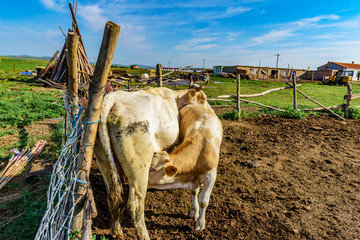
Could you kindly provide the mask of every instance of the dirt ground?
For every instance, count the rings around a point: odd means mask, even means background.
[[[146,198],[145,217],[146,223],[151,239],[360,239],[360,127],[359,120],[349,120],[345,122],[329,117],[313,117],[301,120],[267,116],[234,121],[222,120],[224,132],[217,179],[206,215],[206,229],[200,232],[194,232],[195,221],[188,217],[191,201],[190,191],[186,190],[149,190]],[[99,216],[93,220],[94,233],[109,235],[110,218],[106,202],[105,186],[95,164],[90,178],[94,189]],[[125,239],[134,239],[136,234],[126,210],[122,224],[124,229]]]

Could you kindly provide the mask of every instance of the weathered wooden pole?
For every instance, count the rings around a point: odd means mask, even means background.
[[[240,105],[240,82],[241,78],[240,74],[238,74],[236,75],[237,83],[237,107],[236,105],[237,109],[239,115],[239,117],[241,112]]]
[[[105,27],[103,38],[95,69],[93,79],[89,91],[89,99],[87,108],[85,112],[84,129],[83,143],[84,151],[83,159],[76,164],[76,170],[78,173],[78,178],[76,183],[75,192],[78,202],[75,207],[72,227],[72,231],[81,230],[83,222],[86,218],[86,209],[84,209],[84,205],[92,205],[87,202],[91,200],[91,196],[89,196],[89,176],[93,154],[93,150],[95,142],[104,94],[105,90],[105,86],[113,58],[117,43],[120,30],[120,26],[114,23],[109,21]],[[82,239],[91,239],[91,221],[88,220],[82,231]]]
[[[346,97],[346,103],[345,107],[344,116],[345,118],[349,118],[349,112],[352,96],[352,92],[350,83],[345,84],[347,85],[347,91],[348,93]]]
[[[162,87],[162,66],[161,64],[157,64],[156,66],[157,82],[157,87]]]
[[[78,104],[78,86],[79,82],[78,77],[78,55],[79,35],[73,32],[68,32],[67,42],[68,52],[67,62],[68,70],[68,92],[70,99],[70,101],[71,117],[75,115],[76,111],[76,107]]]
[[[296,87],[295,74],[294,71],[291,75],[293,84],[292,87],[293,85],[293,108],[296,109],[297,109],[297,99],[296,94],[297,92]]]

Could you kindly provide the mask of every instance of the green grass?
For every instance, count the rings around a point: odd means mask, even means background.
[[[35,70],[36,65],[37,66],[45,66],[49,62],[40,60],[25,59],[22,59],[8,58],[0,57],[1,60],[0,65],[0,73],[16,72],[28,70]]]
[[[17,134],[19,141],[13,146],[10,144],[6,146],[0,145],[0,160],[6,159],[9,151],[12,147],[22,148],[31,142],[38,140],[26,132],[25,127],[28,126],[34,122],[46,119],[58,118],[64,115],[64,111],[62,107],[53,103],[61,98],[61,91],[50,89],[45,91],[41,84],[31,78],[12,74],[13,78],[8,78],[10,73],[6,74],[0,74],[0,137]]]
[[[343,97],[347,94],[347,90],[345,86],[334,86],[324,85],[321,83],[301,83],[298,89],[307,95],[325,106],[332,106],[346,103]],[[263,96],[251,98],[246,98],[249,100],[261,103],[267,105],[282,108],[282,109],[293,106],[293,89],[280,90],[282,91],[273,92]],[[211,77],[211,83],[208,88],[204,90],[208,97],[209,98],[216,98],[220,95],[232,95],[236,94],[236,79],[228,79],[217,77]],[[280,82],[258,81],[242,79],[240,85],[241,95],[248,95],[263,92],[270,89],[287,86],[287,84]],[[297,103],[299,108],[309,108],[320,107],[297,92]],[[360,93],[360,85],[352,84],[352,93]],[[360,106],[360,98],[352,101],[352,106]],[[221,101],[214,101],[210,104],[220,104]],[[222,104],[228,104],[226,101]]]
[[[0,138],[13,137],[18,140],[14,143],[0,144],[0,161],[7,161],[9,157],[9,151],[13,148],[23,148],[28,144],[44,138],[49,142],[39,157],[51,161],[55,161],[61,149],[63,122],[59,123],[53,127],[51,135],[45,136],[34,135],[28,132],[26,127],[37,121],[49,118],[57,118],[64,115],[62,107],[53,103],[61,97],[61,91],[52,89],[43,89],[41,84],[35,80],[28,77],[19,76],[18,71],[33,69],[38,65],[44,66],[48,62],[13,59],[2,59],[0,66]],[[10,182],[2,191],[10,195],[15,193],[19,195],[0,204],[0,214],[9,217],[1,218],[6,220],[0,221],[0,239],[33,239],[45,210],[46,202],[46,188],[48,181],[47,177],[38,182],[37,188],[31,184],[25,186],[24,181]],[[344,104],[343,96],[347,94],[345,86],[329,86],[318,83],[302,83],[299,89],[325,106]],[[287,109],[282,117],[291,117],[300,118],[304,117],[304,112],[291,109],[293,102],[292,89],[271,93],[261,97],[249,99],[268,105]],[[236,80],[216,77],[211,76],[211,85],[204,90],[209,98],[216,98],[220,95],[231,95],[236,93]],[[285,83],[261,81],[241,80],[241,94],[249,94],[260,93],[270,89],[287,86]],[[223,114],[222,118],[237,119],[252,116],[258,116],[259,112],[248,112],[242,110],[240,115],[235,111]],[[298,104],[300,108],[310,108],[318,106],[298,94]],[[354,119],[360,117],[359,109],[353,107],[350,111]],[[140,75],[148,70],[132,70],[128,68],[128,73]],[[352,85],[353,93],[360,93],[360,85]],[[272,110],[260,108],[262,114],[275,114]],[[352,106],[360,105],[360,99],[352,101]],[[220,101],[212,101],[211,104],[225,104]],[[178,87],[175,89],[184,89],[187,87]],[[101,240],[106,238],[100,235]],[[341,114],[341,110],[336,110]]]
[[[39,224],[46,209],[46,188],[43,187],[36,191],[31,191],[31,188],[28,187],[12,185],[8,184],[3,190],[9,190],[10,188],[14,188],[19,187],[23,189],[19,197],[9,200],[4,204],[0,206],[0,212],[1,212],[10,216],[7,221],[0,223],[0,235],[1,239],[12,239],[16,240],[29,239],[33,239],[37,231]]]
[[[36,135],[36,133],[28,132],[26,127],[32,124],[36,121],[52,118],[58,118],[64,116],[64,110],[60,105],[63,103],[54,104],[54,102],[60,99],[62,94],[59,90],[50,89],[46,89],[38,82],[32,78],[9,72],[10,73],[0,73],[0,140],[15,138],[15,141],[11,141],[0,144],[0,162],[6,163],[10,156],[10,149],[15,148],[22,149],[29,144],[33,144],[40,139],[46,139],[48,143],[42,152],[37,158],[49,162],[55,161],[61,149],[62,137],[62,122],[54,126],[51,135]],[[37,176],[37,183],[25,184],[26,177],[26,170],[17,178],[23,181],[12,181],[3,188],[2,192],[11,196],[13,193],[16,197],[10,197],[0,205],[0,214],[7,217],[1,218],[5,220],[0,222],[0,239],[13,239],[17,240],[28,239],[33,239],[46,209],[46,193],[49,176]]]
[[[26,126],[35,121],[51,118],[60,117],[64,110],[53,102],[58,100],[60,96],[59,92],[50,92],[38,90],[34,92],[34,88],[30,86],[22,86],[18,83],[13,81],[4,81],[0,80],[2,83],[0,86],[0,127],[13,126]]]

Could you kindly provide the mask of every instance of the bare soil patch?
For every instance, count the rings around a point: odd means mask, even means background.
[[[51,135],[51,133],[56,125],[56,124],[60,122],[60,120],[56,119],[47,119],[49,120],[44,120],[35,122],[31,125],[27,127],[25,127],[26,131],[31,135],[35,136],[44,137]]]
[[[275,117],[260,117],[230,122],[223,119],[224,136],[221,151],[217,180],[206,216],[207,221],[206,230],[199,232],[194,231],[195,221],[188,217],[191,201],[190,193],[186,190],[171,190],[167,191],[149,190],[146,199],[145,211],[147,228],[152,239],[360,239],[360,127],[359,120],[351,120],[344,122],[328,117],[314,117],[302,120],[286,119]],[[107,206],[105,188],[102,178],[95,165],[93,165],[91,180],[95,195],[99,215],[94,220],[94,233],[109,235],[110,218]],[[125,209],[123,224],[126,239],[135,239],[135,231],[131,223],[129,215]]]

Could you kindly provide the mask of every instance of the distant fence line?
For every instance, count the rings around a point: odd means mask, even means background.
[[[207,100],[213,100],[231,102],[236,102],[237,106],[236,107],[239,113],[241,113],[240,102],[253,104],[268,108],[277,111],[284,112],[283,109],[263,104],[253,101],[241,99],[242,98],[249,98],[263,96],[272,92],[279,91],[287,89],[293,89],[293,103],[294,109],[297,109],[297,100],[296,93],[303,95],[307,99],[320,106],[320,108],[302,109],[304,111],[316,111],[325,110],[329,112],[333,115],[343,120],[344,120],[349,117],[349,112],[351,100],[355,99],[360,98],[360,94],[352,94],[351,84],[347,83],[347,95],[343,96],[346,101],[346,104],[344,104],[327,107],[315,100],[310,97],[298,89],[296,88],[302,85],[297,85],[295,79],[294,75],[291,76],[292,84],[286,82],[289,86],[272,89],[259,93],[248,95],[240,95],[240,74],[237,74],[237,95],[221,95],[216,98],[210,98]],[[330,109],[334,108],[345,108],[345,118],[342,117]],[[231,99],[236,99],[234,100],[228,100]]]

